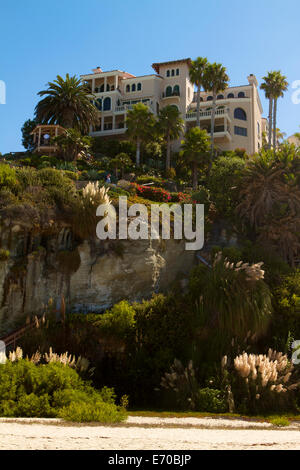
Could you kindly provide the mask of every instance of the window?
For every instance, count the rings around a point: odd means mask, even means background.
[[[245,93],[244,92],[240,92],[238,95],[238,98],[245,98]]]
[[[100,92],[104,92],[104,84],[102,84],[100,88]]]
[[[224,96],[221,94],[217,96],[217,99],[220,100],[224,99]]]
[[[173,95],[176,96],[180,96],[180,89],[179,85],[175,85],[173,91]]]
[[[235,135],[237,135],[247,137],[247,128],[240,127],[236,126],[234,126],[234,131]]]
[[[237,119],[245,121],[247,121],[247,116],[245,111],[241,108],[236,108],[234,112],[234,118]]]
[[[136,91],[136,85],[134,84],[132,84],[131,91],[134,92]]]
[[[208,96],[207,99],[207,101],[212,101],[213,100],[213,96]]]
[[[227,97],[227,98],[231,99],[234,98],[234,94],[233,93],[229,93]]]
[[[172,77],[175,76],[175,70],[173,68],[171,73]]]
[[[169,85],[166,89],[166,94],[165,92],[166,97],[172,96],[172,87],[170,86]]]
[[[261,123],[257,122],[258,137],[260,140],[260,124]]]
[[[179,76],[179,69],[177,67],[176,71],[176,75]]]
[[[170,70],[167,70],[166,75],[168,77],[170,77]]]
[[[110,86],[108,83],[107,86],[106,91],[109,92],[110,90]]]
[[[103,105],[103,110],[106,111],[110,110],[111,108],[111,99],[110,97],[106,97],[104,100]]]
[[[142,89],[142,84],[140,83],[138,83],[137,88],[138,91],[141,91]]]
[[[127,85],[126,88],[126,92],[129,93],[130,91],[130,85]]]

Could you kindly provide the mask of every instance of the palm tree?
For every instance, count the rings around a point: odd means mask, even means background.
[[[164,108],[159,112],[158,121],[158,128],[161,133],[165,136],[167,143],[166,166],[167,171],[170,167],[171,159],[171,141],[178,139],[183,130],[184,122],[181,118],[179,110],[176,106],[169,105]]]
[[[272,146],[272,136],[274,136],[274,104],[275,100],[276,90],[276,84],[281,74],[275,71],[267,72],[267,76],[263,77],[264,83],[262,83],[260,87],[265,93],[266,98],[269,100],[269,117],[268,115],[269,123],[268,147],[270,150]],[[275,120],[275,126],[276,124],[276,118]],[[277,108],[277,103],[276,106]]]
[[[209,148],[209,137],[206,130],[202,130],[197,127],[193,127],[186,133],[184,141],[182,141],[182,145],[183,155],[187,163],[191,165],[192,169],[192,181],[193,189],[197,191],[198,179],[198,167],[200,164],[204,164],[208,162]]]
[[[196,60],[192,61],[189,73],[191,83],[197,86],[197,91],[197,127],[201,128],[200,127],[200,100],[201,88],[203,84],[203,79],[204,73],[208,64],[208,62],[206,58],[198,57]]]
[[[211,117],[211,163],[214,155],[214,136],[215,118],[216,106],[217,94],[225,90],[228,86],[229,78],[226,72],[226,68],[221,65],[223,64],[212,63],[214,64],[209,64],[205,71],[203,81],[204,87],[206,92],[211,92],[213,96],[213,103]]]
[[[282,97],[284,96],[284,92],[286,91],[288,87],[288,83],[286,79],[287,77],[283,76],[280,71],[277,71],[275,76],[274,89],[274,103],[273,124],[273,146],[276,151],[277,143],[277,104],[278,98]]]
[[[90,91],[87,86],[82,84],[79,78],[75,76],[71,77],[67,74],[65,79],[58,75],[53,82],[48,82],[48,89],[37,93],[41,97],[46,96],[37,105],[35,111],[36,121],[42,124],[58,124],[66,128],[75,128],[86,134],[90,132],[90,126],[96,125],[99,121],[97,109],[91,101],[90,95]]]
[[[132,107],[134,108],[128,111],[126,122],[128,136],[136,143],[136,166],[139,167],[140,165],[140,154],[141,144],[149,139],[154,131],[155,119],[152,113],[147,106],[142,103],[138,103]]]

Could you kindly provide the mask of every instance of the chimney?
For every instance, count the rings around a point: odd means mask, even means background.
[[[103,72],[101,68],[101,67],[98,66],[97,68],[92,70],[93,72],[97,74],[98,73],[102,73]]]

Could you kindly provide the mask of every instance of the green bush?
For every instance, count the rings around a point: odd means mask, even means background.
[[[135,324],[135,311],[133,307],[126,301],[121,301],[119,304],[115,304],[113,308],[102,315],[100,317],[96,324],[104,333],[114,335],[121,337],[125,336],[134,328]]]
[[[8,361],[0,366],[0,415],[11,417],[61,417],[68,420],[81,422],[85,421],[118,422],[126,418],[125,410],[121,409],[115,405],[114,400],[115,396],[113,391],[106,388],[100,392],[95,390],[87,383],[83,381],[75,370],[66,365],[56,362],[36,365],[28,360],[19,360],[15,362]]]
[[[223,413],[229,410],[223,393],[219,390],[212,389],[208,388],[203,389],[199,389],[196,398],[196,410],[198,411],[214,413]]]
[[[16,171],[8,165],[6,164],[0,164],[0,189],[4,188],[5,187],[14,190],[16,187],[18,182],[17,179],[16,175]]]
[[[17,170],[17,178],[20,183],[23,190],[31,186],[37,186],[41,185],[41,181],[39,177],[39,173],[36,169],[32,168],[21,168]]]

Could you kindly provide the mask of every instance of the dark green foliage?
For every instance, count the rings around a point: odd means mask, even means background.
[[[36,127],[37,123],[35,120],[28,119],[24,124],[21,130],[22,134],[22,144],[26,150],[32,151],[34,147],[33,138],[31,134],[35,127]]]
[[[196,411],[215,413],[223,413],[228,411],[228,406],[223,391],[207,388],[199,389],[196,398]]]
[[[235,209],[239,201],[239,187],[242,182],[242,177],[245,166],[245,160],[236,156],[227,157],[220,157],[214,162],[212,166],[208,183],[208,187],[211,193],[211,199],[214,203],[219,213],[222,217],[233,217]]]

